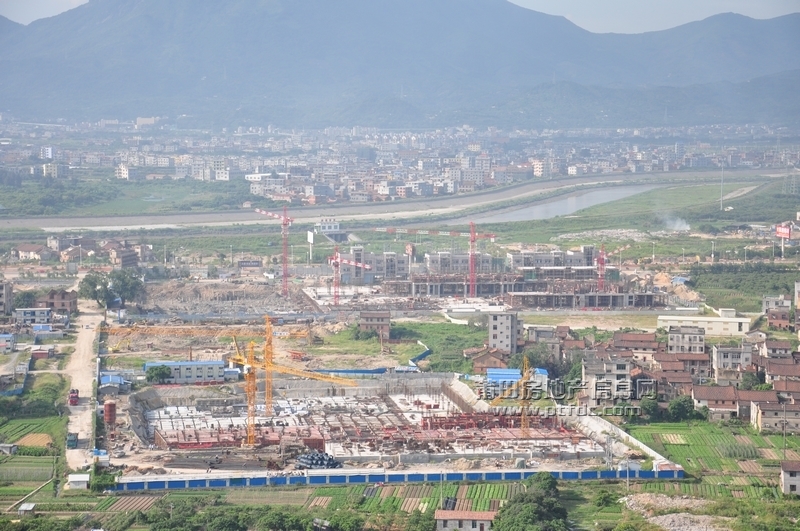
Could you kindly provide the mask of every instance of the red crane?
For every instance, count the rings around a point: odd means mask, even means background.
[[[606,253],[604,244],[603,244],[596,260],[597,266],[598,293],[602,293],[605,292],[606,266]]]
[[[340,269],[340,265],[351,265],[356,267],[360,267],[366,270],[370,270],[372,266],[355,261],[341,258],[338,247],[337,245],[334,250],[334,254],[328,258],[329,262],[334,267],[333,289],[334,287],[334,305],[339,306]]]
[[[477,272],[477,240],[482,239],[488,239],[493,243],[497,235],[488,233],[477,233],[475,224],[470,221],[470,232],[448,231],[421,229],[383,228],[376,228],[372,231],[379,232],[383,232],[391,234],[409,234],[432,235],[456,237],[468,237],[470,242],[469,251],[469,294],[470,298],[476,298]]]
[[[277,214],[260,209],[255,209],[255,212],[281,221],[282,247],[282,265],[283,269],[282,290],[283,297],[288,297],[289,292],[288,287],[289,266],[288,265],[288,229],[294,220],[294,219],[287,216],[287,207],[284,205],[283,214]]]

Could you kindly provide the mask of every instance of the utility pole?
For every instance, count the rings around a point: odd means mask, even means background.
[[[783,408],[783,459],[786,460],[786,450],[787,446],[786,439],[786,426],[787,422],[786,417],[786,404],[784,401]]]

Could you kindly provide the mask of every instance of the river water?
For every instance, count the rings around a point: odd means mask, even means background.
[[[622,186],[604,189],[581,190],[547,200],[539,201],[532,205],[528,206],[515,207],[494,213],[489,212],[470,219],[477,224],[512,222],[547,219],[559,216],[571,215],[580,210],[597,205],[622,199],[658,188],[658,185],[635,185],[631,186]],[[462,224],[462,220],[455,220],[448,223],[453,225]]]

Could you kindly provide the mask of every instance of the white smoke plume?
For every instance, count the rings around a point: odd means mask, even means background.
[[[684,220],[680,218],[670,214],[660,214],[659,217],[660,221],[665,225],[668,230],[673,231],[690,231],[690,225]]]

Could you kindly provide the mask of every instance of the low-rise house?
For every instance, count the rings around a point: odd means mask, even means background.
[[[15,309],[13,315],[16,323],[22,325],[45,324],[52,322],[52,310],[48,308],[21,308],[19,309]]]
[[[750,422],[753,428],[760,432],[781,432],[785,429],[788,432],[792,433],[800,430],[800,404],[794,404],[780,403],[776,401],[774,402],[753,402],[751,406],[751,418]]]
[[[381,339],[389,339],[390,335],[391,321],[391,311],[361,311],[359,317],[359,330],[364,331],[374,331]]]
[[[122,268],[130,268],[137,267],[139,262],[139,256],[137,252],[131,249],[112,249],[109,253],[112,265]]]
[[[800,380],[800,364],[792,363],[788,363],[783,360],[770,360],[766,362],[764,369],[766,383],[773,383],[779,380]]]
[[[782,461],[781,465],[780,482],[782,493],[786,495],[791,494],[796,495],[800,494],[800,461]]]
[[[790,309],[777,308],[775,309],[769,309],[767,313],[768,328],[780,330],[789,330],[793,327],[790,318]]]
[[[473,372],[477,374],[486,374],[488,369],[507,369],[507,361],[505,360],[505,356],[495,350],[492,350],[478,356],[473,359]]]
[[[659,352],[665,351],[664,345],[657,341],[655,333],[639,333],[615,332],[611,344],[615,350],[628,350],[632,352],[634,359],[646,362],[652,361],[653,357]]]
[[[16,348],[16,340],[14,334],[0,334],[0,353],[8,353],[13,352]]]
[[[464,531],[490,531],[497,512],[493,511],[458,511],[436,510],[434,514],[437,531],[449,531],[453,530]]]
[[[781,358],[788,359],[792,357],[793,348],[790,341],[782,340],[767,340],[759,345],[759,353],[762,357],[769,358]]]
[[[78,294],[75,290],[70,291],[62,290],[51,290],[46,294],[36,299],[36,308],[49,308],[56,312],[63,313],[76,313],[78,310]]]
[[[751,390],[737,389],[736,392],[738,411],[738,418],[745,422],[750,421],[752,417],[752,403],[766,402],[778,403],[778,393],[773,390]]]
[[[165,366],[171,370],[171,376],[162,383],[169,384],[212,384],[223,383],[225,380],[225,365],[223,361],[153,361],[144,364],[143,369],[146,373],[150,367]]]
[[[692,390],[692,397],[694,401],[696,410],[702,407],[707,407],[709,411],[709,420],[728,420],[738,416],[738,405],[736,393],[736,388],[733,386],[694,386]]]
[[[770,309],[781,309],[790,310],[792,305],[791,296],[784,294],[781,295],[773,296],[766,295],[762,297],[762,313],[766,315]]]
[[[50,259],[52,254],[48,248],[42,245],[36,244],[21,244],[12,251],[14,256],[21,261],[41,261]]]

